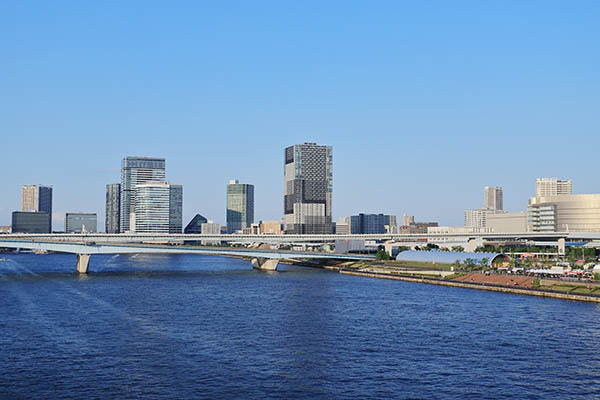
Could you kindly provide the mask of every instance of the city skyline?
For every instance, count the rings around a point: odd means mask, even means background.
[[[54,227],[62,227],[66,211],[97,212],[99,227],[104,226],[105,184],[118,181],[120,160],[127,154],[141,154],[169,159],[169,178],[185,187],[184,224],[198,213],[225,225],[223,186],[232,176],[256,186],[256,219],[279,219],[281,206],[281,148],[305,141],[329,144],[335,149],[335,189],[332,220],[359,212],[415,215],[418,220],[461,226],[464,210],[480,208],[480,191],[483,186],[502,186],[506,211],[525,210],[536,178],[557,176],[575,181],[574,193],[599,193],[600,187],[595,172],[596,150],[600,144],[596,124],[600,85],[595,73],[600,57],[594,50],[599,34],[600,7],[594,3],[574,5],[540,2],[493,5],[435,2],[431,5],[384,2],[381,7],[308,3],[282,6],[186,4],[165,9],[147,5],[142,17],[136,4],[107,4],[103,7],[80,5],[42,9],[16,3],[0,5],[9,41],[3,44],[6,56],[0,70],[5,78],[0,104],[5,166],[0,183],[0,225],[10,225],[10,212],[19,209],[22,184],[41,183],[54,186]],[[573,153],[561,145],[568,138]],[[210,22],[197,24],[198,14]]]

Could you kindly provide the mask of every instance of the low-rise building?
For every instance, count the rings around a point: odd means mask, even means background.
[[[96,233],[97,231],[97,217],[96,213],[65,213],[65,233],[85,233],[83,232]]]
[[[267,220],[265,221],[261,221],[260,224],[260,233],[263,234],[274,234],[279,235],[283,234],[283,230],[281,221],[275,220]]]
[[[12,213],[12,233],[50,233],[50,221],[51,217],[49,213],[45,212],[38,212],[16,211]]]
[[[517,212],[515,213],[509,213],[491,214],[487,215],[486,227],[491,231],[489,232],[500,233],[527,232],[527,212]]]
[[[350,217],[341,217],[336,224],[336,234],[341,235],[346,235],[350,234]]]
[[[10,225],[6,226],[0,226],[0,234],[10,234],[12,232],[11,227]]]
[[[600,194],[565,194],[556,196],[536,197],[530,199],[527,213],[528,227],[528,231],[539,232],[600,232]]]

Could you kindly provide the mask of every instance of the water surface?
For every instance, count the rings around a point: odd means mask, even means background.
[[[0,322],[0,398],[256,398],[330,399],[335,398],[528,398],[533,399],[600,398],[600,306],[587,303],[348,276],[318,269],[284,266],[280,272],[269,273],[252,270],[247,261],[221,257],[186,255],[91,256],[89,276],[75,275],[75,255],[19,255],[6,255],[8,261],[0,262],[0,301],[3,307]]]

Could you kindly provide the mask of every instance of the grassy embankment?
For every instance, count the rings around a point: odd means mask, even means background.
[[[539,289],[554,291],[566,293],[572,293],[591,294],[600,295],[600,287],[596,286],[581,284],[572,284],[567,282],[563,283],[559,283],[547,285],[546,284],[542,285],[538,279],[535,279],[533,287]]]

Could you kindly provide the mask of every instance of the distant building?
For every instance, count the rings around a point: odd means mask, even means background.
[[[120,206],[121,188],[121,184],[118,183],[114,184],[106,184],[106,203],[105,226],[105,232],[113,234],[120,232]]]
[[[504,233],[527,232],[527,212],[517,212],[515,213],[510,213],[488,214],[486,218],[486,226],[491,232],[498,233]]]
[[[208,221],[205,217],[200,214],[196,214],[193,218],[188,224],[185,228],[184,231],[185,234],[201,234],[202,232],[202,224],[208,222]]]
[[[22,190],[22,211],[27,212],[46,212],[50,216],[47,231],[52,233],[52,205],[53,189],[51,186],[37,185],[23,185]]]
[[[222,234],[221,225],[213,222],[214,221],[209,220],[208,222],[201,224],[201,233],[207,235],[218,235]],[[201,240],[202,244],[218,244],[222,241],[218,240]]]
[[[284,154],[284,229],[287,234],[332,234],[332,223],[333,159],[331,146],[322,146],[315,143],[304,143],[286,147]]]
[[[398,230],[400,234],[422,234],[427,233],[428,229],[429,228],[438,226],[438,222],[414,222],[407,226],[399,226]]]
[[[49,219],[50,221],[50,214],[46,212],[22,212],[16,211],[12,213],[12,233],[51,233]]]
[[[120,201],[120,232],[126,232],[135,229],[136,225],[131,221],[135,219],[136,202],[136,189],[137,185],[148,182],[159,182],[165,180],[165,158],[144,157],[128,156],[123,159],[122,164],[121,196]]]
[[[65,233],[84,233],[82,232],[97,233],[97,217],[96,213],[65,213]]]
[[[254,185],[248,184],[242,184],[237,180],[231,180],[227,186],[227,233],[233,233],[249,227],[254,221]]]
[[[403,217],[402,226],[409,226],[415,222],[415,217],[413,216],[409,216],[405,214],[403,214]]]
[[[352,217],[342,217],[340,218],[339,218],[336,224],[336,234],[341,235],[346,235],[350,234],[351,218]]]
[[[353,234],[382,234],[386,233],[386,226],[396,226],[396,216],[380,214],[365,214],[361,213],[350,217],[350,232]]]
[[[9,224],[8,226],[0,226],[0,234],[10,234],[12,232],[12,228]]]
[[[484,189],[484,208],[492,210],[503,210],[503,192],[501,187],[495,186],[494,187],[490,186],[486,186]]]
[[[272,234],[281,235],[283,232],[282,225],[281,221],[275,220],[271,220],[273,221],[261,221],[260,226],[260,233],[263,234]]]
[[[243,228],[242,230],[242,234],[251,235],[258,235],[261,233],[260,230],[260,224],[256,223],[252,223],[249,228]]]
[[[600,232],[600,194],[567,194],[563,195],[530,198],[527,212],[528,230],[535,232]]]
[[[487,228],[487,219],[489,215],[500,214],[506,213],[506,211],[483,208],[479,209],[471,210],[466,210],[464,213],[464,226],[470,228]]]
[[[141,184],[135,186],[136,195],[134,219],[135,233],[182,233],[183,189],[181,185],[177,185],[166,182],[149,182]]]
[[[568,195],[572,194],[572,180],[559,180],[556,178],[536,178],[536,197],[545,197],[561,195]]]

